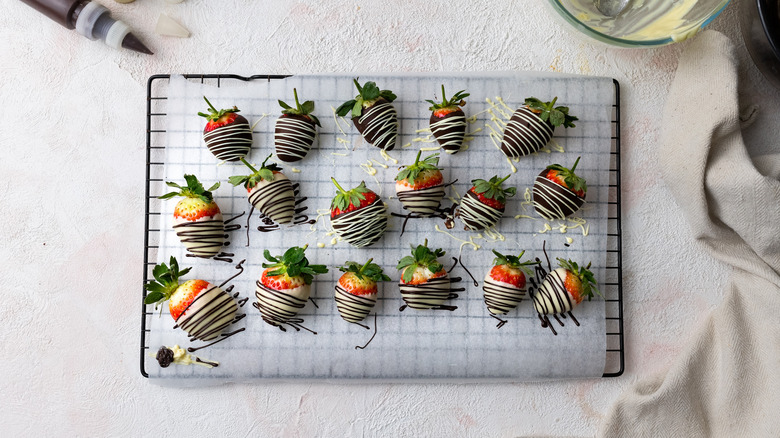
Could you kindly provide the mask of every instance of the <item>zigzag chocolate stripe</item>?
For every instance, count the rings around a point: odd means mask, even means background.
[[[461,148],[465,137],[467,122],[465,115],[461,109],[440,119],[432,115],[430,121],[430,129],[439,143],[446,152],[452,154],[457,153]]]
[[[494,225],[499,221],[504,211],[504,208],[496,209],[479,201],[476,195],[472,192],[468,191],[461,200],[460,208],[458,213],[460,217],[469,229],[474,230],[482,230]]]
[[[338,282],[335,287],[335,298],[338,310],[344,320],[353,323],[363,321],[373,308],[377,300],[377,295],[373,294],[360,296],[354,295],[346,291]]]
[[[267,287],[259,281],[256,281],[256,296],[257,300],[255,306],[260,312],[264,321],[269,324],[275,326],[280,326],[295,317],[299,311],[305,306],[310,294],[310,285],[301,286],[307,289],[303,294],[304,298],[299,298],[283,291],[278,291]]]
[[[501,149],[509,158],[516,158],[536,152],[547,144],[552,137],[554,128],[549,122],[542,121],[539,116],[526,107],[521,107],[514,112],[504,131]]]
[[[562,268],[557,268],[548,274],[543,281],[541,285],[533,294],[533,298],[535,310],[541,315],[559,314],[570,311],[575,307],[575,303],[565,287],[566,270]]]
[[[249,202],[262,213],[274,221],[281,224],[290,223],[293,219],[295,207],[295,199],[293,185],[289,179],[278,174],[274,174],[275,178],[273,182],[261,181],[249,192]]]
[[[517,288],[502,282],[498,282],[490,278],[486,278],[483,286],[484,296],[484,300],[490,313],[494,315],[502,315],[506,314],[518,305],[526,295],[526,290]]]
[[[177,321],[177,325],[186,332],[195,340],[208,341],[217,337],[234,319],[238,306],[233,297],[218,287],[209,283],[206,291],[199,294],[185,310]]]
[[[380,239],[387,227],[387,220],[386,207],[378,196],[372,203],[365,207],[343,214],[331,219],[331,224],[335,232],[343,239],[354,246],[361,247],[372,245]]]
[[[314,123],[300,116],[291,115],[286,117],[280,117],[276,122],[274,139],[277,157],[282,161],[287,162],[294,162],[303,159],[309,151],[313,143],[316,133],[315,127]]]
[[[533,204],[536,211],[540,216],[548,220],[561,220],[576,212],[584,204],[584,199],[579,197],[572,191],[544,177],[548,171],[544,170],[536,177],[532,192],[533,192]]]
[[[189,252],[198,257],[208,258],[218,254],[224,244],[225,231],[224,233],[224,223],[221,214],[216,214],[213,219],[200,220],[189,222],[184,222],[172,225],[174,230],[182,243]]]
[[[404,284],[399,282],[400,291],[403,299],[408,306],[415,309],[430,309],[441,305],[450,295],[450,281],[447,275],[432,279],[423,284],[419,285]]]
[[[372,106],[363,112],[359,118],[353,118],[353,122],[366,140],[375,146],[388,151],[393,149],[396,143],[398,128],[397,112],[392,103],[388,102],[384,99],[380,99]]]
[[[397,197],[403,205],[404,209],[420,214],[422,216],[431,216],[437,213],[437,211],[445,194],[444,185],[441,184],[417,190],[397,190]]]
[[[204,140],[209,150],[219,159],[225,161],[237,161],[249,152],[252,144],[252,134],[250,126],[246,118],[238,114],[233,124],[220,127],[208,132],[204,132]]]

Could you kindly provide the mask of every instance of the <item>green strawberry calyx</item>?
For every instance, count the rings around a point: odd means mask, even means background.
[[[232,113],[237,113],[241,111],[235,106],[233,108],[217,110],[204,95],[203,97],[209,106],[208,114],[202,112],[198,112],[198,115],[207,119],[212,122],[216,122],[222,117],[227,114]]]
[[[570,260],[566,260],[561,258],[557,258],[560,266],[579,278],[582,284],[582,290],[581,295],[586,296],[589,301],[593,298],[594,292],[601,297],[604,298],[600,291],[596,287],[597,283],[593,273],[589,270],[591,263],[584,267],[580,267],[577,263]]]
[[[328,272],[328,268],[324,265],[312,265],[305,256],[305,251],[308,245],[301,247],[290,247],[283,255],[275,257],[271,255],[269,250],[264,250],[264,258],[271,263],[262,263],[263,268],[272,268],[272,271],[268,272],[266,276],[277,276],[286,274],[290,277],[294,277],[301,276],[306,284],[311,284],[315,275],[323,274]]]
[[[544,102],[534,97],[525,98],[525,105],[534,112],[537,112],[542,121],[547,121],[555,127],[562,126],[565,128],[573,127],[577,126],[572,123],[579,118],[568,114],[570,108],[562,106],[554,107],[556,100],[557,102],[557,97],[554,98],[552,102]]]
[[[350,273],[348,272],[354,273],[357,278],[360,279],[366,278],[375,282],[384,281],[390,281],[391,279],[385,274],[380,266],[372,262],[374,258],[370,258],[365,264],[361,265],[356,262],[351,261],[347,261],[345,265],[338,268],[341,272]]]
[[[144,300],[144,304],[154,304],[157,309],[157,305],[169,299],[179,286],[178,278],[187,274],[191,269],[190,267],[180,270],[176,258],[171,256],[169,261],[170,267],[164,263],[156,265],[153,270],[153,274],[154,280],[147,283],[144,287],[149,293]]]
[[[361,87],[356,77],[353,81],[359,93],[355,98],[345,102],[336,109],[337,115],[343,117],[351,112],[353,118],[361,116],[363,107],[367,108],[373,105],[378,99],[383,98],[389,102],[394,101],[397,97],[391,90],[380,90],[374,81],[367,82]]]
[[[428,242],[426,238],[424,244],[415,247],[411,245],[411,251],[412,255],[403,257],[399,262],[397,266],[397,270],[403,270],[402,280],[406,283],[411,281],[417,268],[427,268],[430,272],[435,273],[443,269],[443,265],[438,262],[438,257],[444,256],[446,252],[440,248],[433,251],[427,247]]]
[[[296,107],[292,107],[283,101],[278,99],[278,103],[283,109],[282,114],[293,115],[299,115],[304,116],[309,118],[317,125],[321,127],[321,124],[318,118],[312,114],[314,107],[314,101],[305,101],[302,105],[299,101],[297,93],[297,89],[294,88],[294,95]]]
[[[397,181],[407,180],[411,184],[413,184],[421,172],[425,170],[441,170],[437,167],[439,159],[439,154],[433,154],[420,161],[422,151],[419,151],[413,164],[406,167],[398,173],[395,179]]]
[[[516,187],[511,187],[504,189],[501,184],[512,175],[508,175],[500,180],[498,176],[491,177],[489,181],[486,181],[482,179],[471,180],[477,194],[482,194],[485,198],[494,199],[502,204],[506,202],[506,197],[513,197],[516,193]]]
[[[523,262],[522,258],[525,252],[523,250],[518,256],[508,255],[504,255],[492,249],[493,254],[497,257],[492,261],[494,266],[504,265],[521,270],[525,275],[530,276],[532,273],[529,267],[531,266],[540,264],[540,261],[533,261],[531,260]]]
[[[578,164],[581,157],[578,157],[574,164],[570,169],[558,164],[554,164],[547,166],[546,170],[555,170],[563,179],[569,189],[575,192],[581,191],[586,193],[587,189],[587,185],[585,179],[578,176],[574,172]]]
[[[263,180],[271,182],[275,180],[275,176],[273,172],[279,172],[283,169],[275,163],[266,164],[272,155],[269,155],[263,162],[259,170],[255,168],[242,157],[241,160],[253,173],[249,175],[237,175],[229,177],[228,181],[234,186],[241,184],[246,188],[251,188],[256,186],[259,182]]]
[[[459,91],[449,99],[446,98],[444,85],[442,83],[442,102],[438,103],[432,100],[425,100],[432,105],[428,110],[435,111],[439,109],[452,107],[453,108],[461,107],[467,105],[464,99],[470,95],[469,93],[465,93],[465,90],[461,90]]]
[[[178,190],[159,196],[158,199],[167,199],[179,196],[191,198],[198,198],[207,203],[211,203],[213,200],[213,196],[212,191],[216,190],[220,185],[219,181],[207,189],[200,183],[195,175],[184,174],[184,178],[187,184],[185,187],[173,182],[165,182],[170,187],[174,187]]]
[[[331,179],[338,191],[331,204],[331,209],[337,209],[343,211],[347,210],[351,204],[356,208],[360,207],[361,201],[366,199],[365,194],[371,192],[366,186],[364,180],[356,187],[350,190],[344,190],[333,177]]]

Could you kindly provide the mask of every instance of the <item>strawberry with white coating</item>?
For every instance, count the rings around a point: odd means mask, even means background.
[[[585,299],[591,300],[595,294],[602,296],[596,286],[597,282],[590,270],[591,263],[582,268],[575,262],[558,258],[560,267],[547,274],[539,288],[533,295],[534,307],[540,316],[554,315],[569,312]]]
[[[437,167],[439,158],[437,154],[431,155],[420,161],[422,150],[417,155],[414,163],[402,169],[397,175],[395,184],[397,196],[404,208],[421,216],[428,217],[436,213],[445,194],[441,170]]]
[[[253,304],[260,312],[264,321],[285,331],[283,324],[290,325],[298,330],[303,319],[295,317],[310,298],[313,276],[329,272],[325,265],[311,265],[305,255],[306,246],[302,247],[290,247],[283,255],[274,257],[268,250],[264,250],[264,257],[269,263],[263,263],[264,270],[260,278],[256,283],[256,295],[257,301]]]
[[[176,321],[178,327],[185,331],[194,340],[209,341],[218,337],[224,329],[234,321],[238,306],[234,298],[220,288],[206,281],[198,279],[189,280],[179,285],[178,279],[188,273],[192,268],[187,268],[180,270],[176,258],[170,257],[169,266],[164,263],[155,266],[153,270],[154,280],[144,286],[149,292],[145,299],[145,304],[153,304],[157,305],[167,301],[171,317]]]
[[[219,253],[225,242],[224,221],[220,210],[213,198],[212,191],[217,189],[220,185],[219,181],[213,185],[207,191],[194,175],[183,175],[188,186],[182,186],[172,182],[165,182],[169,187],[173,187],[179,190],[162,195],[158,199],[167,199],[179,196],[185,198],[178,202],[174,209],[173,229],[187,250],[194,256],[205,258],[213,257]]]
[[[344,273],[339,279],[335,287],[335,298],[338,310],[343,319],[352,323],[357,323],[364,320],[376,303],[378,287],[377,283],[381,281],[390,281],[389,277],[385,274],[379,265],[372,263],[373,259],[369,259],[365,264],[361,265],[355,262],[349,261],[343,266],[338,269]]]
[[[492,315],[504,315],[517,306],[527,294],[527,278],[532,274],[529,267],[540,263],[536,261],[521,261],[525,251],[521,252],[518,256],[505,255],[493,250],[495,257],[492,267],[485,276],[483,287],[485,304]]]
[[[229,181],[234,186],[243,185],[246,189],[249,202],[263,214],[279,224],[286,224],[292,222],[295,209],[295,197],[292,182],[281,172],[282,168],[274,163],[266,164],[271,155],[269,155],[262,164],[260,169],[256,169],[243,158],[241,160],[253,173],[249,175],[230,176]]]
[[[427,246],[427,238],[423,245],[412,246],[412,255],[403,257],[397,265],[397,269],[402,271],[399,286],[403,299],[408,307],[416,309],[427,309],[446,308],[441,304],[451,296],[451,286],[448,274],[443,265],[437,259],[445,255],[445,251],[440,248],[432,251]],[[448,310],[454,310],[453,306]]]

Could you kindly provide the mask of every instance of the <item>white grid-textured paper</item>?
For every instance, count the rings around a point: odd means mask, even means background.
[[[236,273],[235,264],[245,258],[245,273],[230,283],[248,302],[241,310],[248,315],[232,327],[247,330],[194,354],[221,363],[216,369],[175,365],[164,369],[149,361],[146,372],[159,383],[182,385],[260,379],[376,379],[519,380],[601,376],[604,370],[606,341],[604,303],[598,298],[573,310],[581,325],[577,327],[567,318],[562,328],[553,320],[558,336],[541,327],[529,297],[505,317],[509,322],[499,330],[485,307],[481,283],[492,262],[491,248],[510,255],[523,251],[546,262],[542,250],[543,241],[555,269],[555,257],[569,258],[583,264],[590,262],[597,279],[606,277],[607,211],[611,138],[611,120],[614,91],[612,79],[532,73],[503,74],[363,75],[359,82],[370,80],[396,93],[400,127],[399,143],[389,154],[400,162],[385,161],[377,148],[364,141],[349,121],[334,118],[332,109],[357,94],[350,75],[296,76],[280,80],[223,83],[219,88],[172,76],[167,92],[165,162],[165,181],[183,182],[183,173],[195,173],[206,186],[222,181],[214,196],[226,219],[251,209],[243,188],[228,185],[227,177],[249,171],[242,164],[218,163],[202,142],[203,119],[195,114],[206,109],[204,94],[218,108],[238,106],[254,127],[254,144],[248,160],[257,165],[273,151],[273,127],[280,110],[277,99],[292,103],[294,86],[302,100],[316,100],[316,114],[323,123],[312,151],[304,160],[290,164],[277,161],[294,183],[298,183],[308,219],[316,219],[318,210],[328,209],[335,190],[329,179],[333,175],[345,189],[364,181],[386,201],[390,212],[404,213],[394,191],[394,178],[399,165],[411,163],[419,148],[437,145],[413,140],[425,137],[430,113],[424,99],[438,99],[443,82],[449,95],[463,88],[471,94],[464,109],[468,116],[477,115],[468,149],[454,155],[440,154],[445,181],[459,180],[447,192],[454,199],[468,191],[472,179],[511,174],[510,165],[491,139],[486,124],[496,127],[491,118],[502,114],[487,111],[499,96],[511,108],[517,107],[530,95],[570,107],[570,113],[579,117],[576,128],[557,128],[554,139],[565,151],[540,152],[520,159],[505,186],[517,186],[518,196],[511,198],[497,227],[504,240],[464,230],[459,218],[448,236],[434,229],[446,230],[442,218],[410,220],[401,236],[402,218],[390,217],[386,235],[372,247],[357,249],[344,242],[332,243],[329,219],[321,216],[315,225],[284,226],[273,232],[259,233],[257,211],[250,223],[250,247],[246,247],[246,228],[231,232],[226,252],[235,253],[234,264],[188,257],[171,227],[175,199],[162,202],[158,263],[174,256],[193,271],[185,278],[201,278],[217,284]],[[290,246],[307,244],[310,262],[329,265],[331,272],[317,277],[311,291],[319,309],[309,302],[300,314],[305,326],[319,333],[282,331],[263,322],[253,304],[256,281],[262,271],[264,248],[277,256]],[[398,287],[397,261],[427,237],[430,248],[444,248],[448,254],[441,260],[448,269],[460,252],[461,240],[473,240],[480,248],[462,245],[462,261],[481,284],[476,288],[460,265],[449,275],[464,279],[452,286],[467,288],[458,298],[444,303],[459,306],[456,311],[398,309],[403,303]],[[543,167],[556,162],[570,167],[578,156],[582,157],[576,172],[589,183],[585,207],[575,215],[586,219],[587,237],[576,227],[562,234],[558,220],[545,233],[545,220],[512,217],[519,214],[537,217],[531,206],[523,205],[524,194]],[[349,259],[362,262],[372,257],[394,281],[381,284],[378,303],[365,323],[373,328],[376,311],[378,334],[366,350],[354,349],[368,340],[374,332],[344,321],[339,315],[333,297],[339,266]],[[174,326],[165,306],[161,316],[152,316],[148,341],[152,353],[161,345],[189,345],[186,334]],[[378,174],[371,176],[359,164],[371,161]],[[246,215],[233,223],[246,224]],[[442,205],[452,204],[446,196]]]

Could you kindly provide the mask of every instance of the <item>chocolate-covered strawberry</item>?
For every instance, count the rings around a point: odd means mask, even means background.
[[[294,162],[303,159],[310,150],[316,135],[316,126],[321,126],[320,121],[312,113],[314,106],[314,101],[306,101],[302,104],[298,101],[297,89],[294,89],[295,104],[294,108],[279,99],[278,104],[283,108],[282,115],[276,120],[274,140],[277,157],[283,162]]]
[[[525,251],[521,252],[518,256],[505,255],[493,250],[495,257],[492,267],[485,277],[483,287],[485,304],[491,315],[504,315],[517,306],[525,296],[527,291],[526,284],[528,276],[532,275],[529,266],[539,264],[539,261],[521,261]]]
[[[549,166],[536,177],[532,191],[534,208],[539,215],[548,220],[560,220],[573,214],[583,205],[587,190],[586,181],[574,173],[580,158],[578,157],[571,169],[555,164]]]
[[[378,281],[391,281],[379,265],[372,263],[373,259],[369,259],[365,264],[361,265],[355,262],[348,261],[345,266],[339,267],[340,271],[344,272],[335,286],[335,298],[338,311],[344,320],[353,323],[357,323],[365,319],[377,301]]]
[[[268,250],[264,250],[264,257],[269,263],[261,264],[265,269],[256,284],[256,295],[257,301],[253,304],[260,312],[264,321],[285,331],[282,325],[287,324],[299,330],[302,319],[295,317],[310,298],[313,276],[329,272],[325,265],[311,265],[305,255],[306,246],[289,248],[283,255],[274,257]]]
[[[201,112],[197,113],[208,120],[203,132],[204,141],[209,150],[220,160],[229,161],[237,161],[249,153],[252,143],[252,134],[250,126],[246,118],[238,114],[240,110],[236,107],[218,110],[210,103],[208,99],[203,96],[209,106],[208,114]]]
[[[475,230],[482,230],[495,225],[500,219],[505,210],[506,198],[516,195],[516,187],[503,188],[502,183],[511,176],[509,175],[500,180],[498,176],[491,177],[489,181],[478,179],[472,180],[473,187],[465,194],[461,200],[458,215],[465,223],[466,229]]]
[[[256,169],[243,158],[241,160],[253,173],[249,175],[230,176],[229,181],[234,186],[243,185],[246,189],[249,202],[263,214],[278,223],[283,224],[292,222],[294,215],[295,196],[292,183],[282,172],[280,167],[274,163],[266,164],[271,155],[268,155],[259,169]]]
[[[398,133],[398,122],[396,110],[392,103],[396,99],[396,95],[390,90],[380,90],[374,81],[367,82],[361,87],[355,78],[353,81],[359,93],[355,98],[345,102],[337,108],[336,112],[339,116],[344,117],[350,114],[354,125],[367,141],[377,147],[384,150],[392,150],[395,146]]]
[[[165,182],[170,187],[178,189],[159,197],[159,199],[167,199],[179,196],[185,198],[178,202],[174,208],[174,214],[173,228],[185,248],[194,256],[205,258],[209,258],[219,253],[224,243],[225,237],[223,217],[219,208],[214,200],[211,192],[219,187],[220,183],[216,183],[207,190],[203,186],[194,175],[183,175],[188,186],[184,186],[171,182]]]
[[[145,299],[144,303],[157,305],[167,301],[171,317],[175,320],[178,327],[187,332],[191,339],[206,341],[213,340],[221,334],[224,328],[233,322],[238,309],[238,305],[232,296],[220,288],[206,281],[198,279],[189,280],[179,285],[178,279],[188,273],[191,268],[187,268],[180,270],[176,259],[171,256],[169,266],[163,263],[155,266],[153,270],[154,280],[144,286],[149,292]]]
[[[380,239],[387,227],[387,208],[377,194],[366,187],[365,182],[350,190],[344,190],[335,179],[331,178],[338,192],[332,201],[330,214],[331,224],[337,235],[352,245],[358,247],[362,247],[372,245]]]
[[[549,315],[556,315],[568,313],[577,324],[577,322],[569,312],[586,298],[590,300],[595,294],[601,295],[596,286],[597,282],[589,269],[591,264],[581,267],[575,262],[558,258],[560,267],[547,274],[539,287],[533,294],[534,307],[542,321],[543,326],[549,326]]]
[[[397,265],[397,269],[402,271],[399,285],[402,297],[408,307],[418,309],[444,308],[441,304],[450,297],[451,291],[450,281],[447,272],[442,264],[438,261],[438,257],[445,256],[445,251],[440,248],[432,251],[427,246],[427,238],[424,243],[416,247],[412,246],[412,255],[403,257]],[[454,307],[447,307],[448,310],[454,310]]]
[[[461,149],[466,133],[467,121],[464,113],[461,108],[466,104],[464,99],[470,95],[463,90],[459,91],[449,99],[446,98],[444,85],[442,85],[442,102],[438,103],[432,100],[425,100],[433,105],[429,109],[433,112],[430,118],[430,128],[433,135],[446,152],[452,154],[457,153]]]
[[[404,168],[397,174],[395,186],[398,199],[403,205],[404,209],[417,213],[421,216],[427,217],[435,214],[445,193],[442,174],[438,166],[438,154],[433,154],[420,161],[421,151],[417,155],[414,163]]]
[[[543,102],[535,97],[525,98],[525,105],[515,111],[505,128],[501,148],[502,152],[509,158],[518,158],[538,151],[548,143],[552,137],[555,127],[561,126],[565,128],[574,127],[573,122],[579,119],[568,114],[569,108],[561,106],[555,107],[556,97],[550,102]]]

